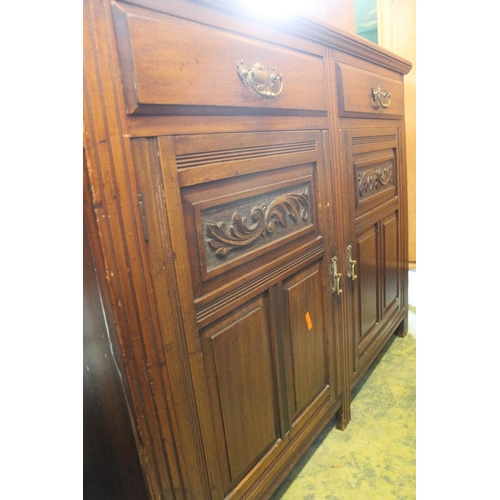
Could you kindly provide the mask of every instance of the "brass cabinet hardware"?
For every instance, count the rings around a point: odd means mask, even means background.
[[[343,290],[342,291],[341,285],[342,273],[338,273],[337,266],[338,259],[336,256],[331,258],[331,264],[332,274],[333,280],[332,293],[337,293],[337,296],[341,294]]]
[[[372,96],[377,105],[381,108],[386,109],[390,106],[391,93],[387,91],[379,86],[375,87],[372,87]]]
[[[283,91],[283,78],[281,73],[276,73],[276,68],[270,65],[267,71],[259,61],[255,61],[250,67],[246,66],[243,60],[237,61],[237,68],[238,74],[244,85],[249,87],[260,97],[266,99],[271,99],[276,97]]]
[[[348,245],[346,249],[346,255],[348,264],[347,269],[347,276],[353,280],[353,281],[357,279],[357,276],[355,271],[355,267],[357,263],[357,261],[352,259],[352,245]]]

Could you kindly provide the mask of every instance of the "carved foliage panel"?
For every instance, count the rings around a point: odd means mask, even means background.
[[[397,172],[396,159],[396,152],[392,149],[355,154],[353,158],[353,168],[356,206],[357,214],[363,213],[367,210],[382,202],[390,199],[396,196],[397,190],[396,188],[397,184],[396,176]]]
[[[195,278],[195,288],[202,292],[200,286],[219,276],[225,275],[227,280],[240,279],[243,264],[256,267],[273,259],[272,254],[281,255],[307,240],[311,240],[319,235],[315,175],[316,163],[311,163],[236,177],[185,188],[181,190],[192,271]]]
[[[311,181],[296,186],[292,186],[267,192],[261,195],[254,196],[223,205],[201,210],[197,214],[201,227],[205,229],[205,237],[202,238],[206,257],[206,267],[208,272],[212,271],[219,266],[237,258],[247,250],[263,247],[294,233],[312,228],[313,224],[311,209]],[[244,250],[239,253],[235,250]]]

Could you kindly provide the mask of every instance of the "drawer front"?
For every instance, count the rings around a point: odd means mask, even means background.
[[[384,75],[374,71],[337,62],[336,69],[337,86],[339,99],[339,114],[346,117],[360,114],[377,115],[404,115],[404,97],[402,76],[396,73],[391,76]]]
[[[323,58],[279,46],[203,24],[126,5],[114,5],[114,18],[125,98],[128,114],[192,114],[295,115],[326,116],[326,94]]]

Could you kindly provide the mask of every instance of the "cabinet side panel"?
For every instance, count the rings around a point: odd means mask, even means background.
[[[148,498],[129,417],[128,409],[119,374],[113,360],[113,354],[109,342],[108,328],[90,247],[86,224],[84,221],[83,254],[83,396],[83,493],[85,499],[118,498],[125,500],[140,500]]]

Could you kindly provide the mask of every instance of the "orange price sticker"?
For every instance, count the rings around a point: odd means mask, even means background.
[[[308,329],[309,330],[313,329],[311,328],[313,327],[311,318],[309,312],[307,312],[305,316],[306,321]]]

